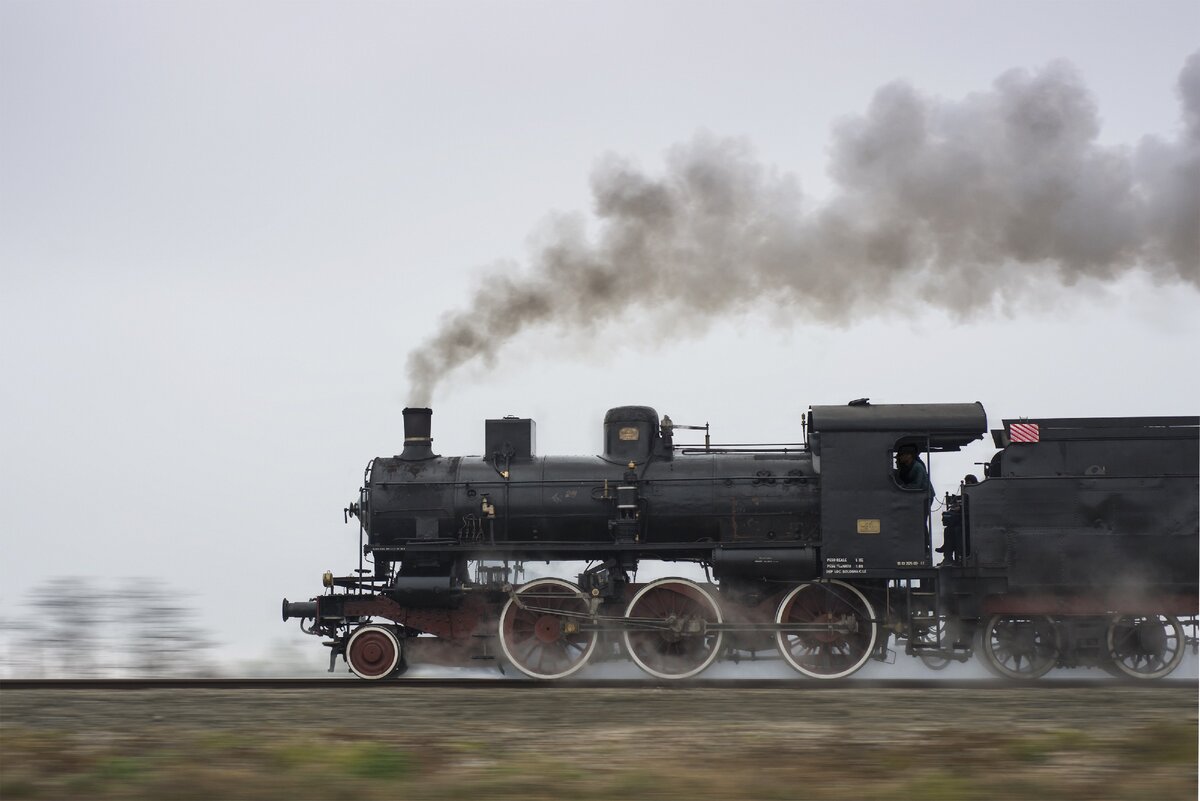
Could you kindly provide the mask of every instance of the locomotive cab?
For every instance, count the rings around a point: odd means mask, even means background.
[[[931,454],[958,450],[983,436],[986,431],[986,416],[981,404],[872,405],[858,402],[847,406],[816,406],[810,412],[810,447],[820,459],[821,485],[821,534],[824,573],[831,576],[848,575],[869,578],[891,578],[915,568],[931,567],[931,545],[928,519],[931,495],[928,487],[911,488],[898,478],[893,461],[899,452],[913,447],[928,469]]]

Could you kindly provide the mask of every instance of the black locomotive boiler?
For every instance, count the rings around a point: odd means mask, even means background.
[[[980,481],[966,480],[934,516],[928,482],[909,485],[892,466],[898,452],[915,449],[927,463],[982,438],[988,429],[981,404],[878,405],[862,400],[843,406],[812,406],[802,422],[803,441],[785,444],[720,446],[710,443],[676,444],[677,425],[644,405],[613,408],[604,417],[604,453],[590,457],[537,457],[534,421],[515,417],[486,421],[483,456],[442,457],[432,452],[431,409],[405,408],[403,453],[371,460],[358,499],[345,510],[360,523],[360,566],[351,576],[324,575],[325,594],[304,602],[283,602],[283,618],[299,618],[304,631],[327,638],[331,671],[340,656],[357,676],[377,680],[401,674],[410,660],[454,664],[487,659],[538,679],[564,679],[594,660],[628,658],[656,679],[681,679],[696,675],[720,658],[781,658],[803,675],[820,679],[843,678],[897,646],[934,668],[978,653],[992,670],[1009,678],[1033,679],[1056,667],[1094,666],[1135,679],[1167,676],[1196,642],[1200,417],[1009,420],[992,434],[998,449]],[[703,566],[707,581],[671,577],[637,584],[637,567],[648,560],[689,562]],[[578,575],[521,580],[526,562],[586,562]],[[934,522],[944,524],[944,563],[935,566]]]

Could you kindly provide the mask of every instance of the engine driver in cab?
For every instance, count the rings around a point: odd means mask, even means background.
[[[917,449],[915,445],[908,444],[900,446],[895,457],[896,465],[896,478],[901,487],[908,489],[923,489],[928,492],[931,488],[927,468],[919,458]]]

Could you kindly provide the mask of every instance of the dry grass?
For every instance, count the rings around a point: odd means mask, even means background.
[[[647,799],[792,799],[799,793],[810,799],[1017,799],[1196,798],[1196,730],[1189,726],[1166,724],[1132,729],[1121,739],[1099,740],[1071,728],[1022,737],[949,731],[883,745],[860,746],[852,742],[766,741],[751,731],[736,731],[699,743],[677,733],[643,730],[615,740],[581,733],[576,742],[548,741],[544,747],[489,745],[452,734],[416,742],[402,735],[361,737],[346,733],[281,735],[270,731],[180,732],[168,741],[133,736],[107,737],[7,726],[0,737],[0,798],[193,799],[325,799],[333,788],[340,796],[362,799],[606,799],[628,797]]]
[[[907,799],[963,801],[974,799],[1196,799],[1197,733],[1194,697],[1184,709],[1160,694],[1159,711],[1130,703],[1131,714],[1116,718],[1123,705],[1097,697],[1094,709],[1078,699],[1055,710],[1052,694],[1042,693],[1038,717],[1014,703],[1006,717],[1003,693],[977,700],[978,714],[947,715],[933,697],[874,708],[859,694],[809,704],[804,718],[792,715],[790,700],[745,696],[737,716],[724,698],[679,709],[679,694],[608,696],[607,707],[590,696],[519,695],[484,710],[455,696],[409,703],[374,693],[363,708],[320,714],[323,724],[266,699],[240,698],[241,718],[201,725],[154,703],[134,707],[90,699],[75,705],[53,702],[54,719],[30,714],[42,707],[5,704],[0,736],[0,799],[295,799],[521,799],[527,801],[610,799]],[[201,701],[175,698],[170,708],[177,712]]]

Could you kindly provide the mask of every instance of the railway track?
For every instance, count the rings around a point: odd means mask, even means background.
[[[233,678],[199,679],[167,679],[0,679],[0,692],[15,690],[51,691],[60,690],[123,691],[180,689],[245,690],[310,689],[358,691],[385,691],[398,688],[477,689],[485,687],[546,690],[554,688],[595,689],[777,690],[791,692],[858,689],[889,689],[1046,690],[1134,687],[1143,688],[1179,689],[1198,686],[1194,679],[1167,680],[1147,682],[1112,679],[1054,679],[1023,683],[994,680],[942,680],[920,679],[805,681],[778,679],[735,680],[731,679],[659,682],[652,680],[612,680],[538,681],[526,679],[400,678],[375,682],[344,678],[242,679]]]

